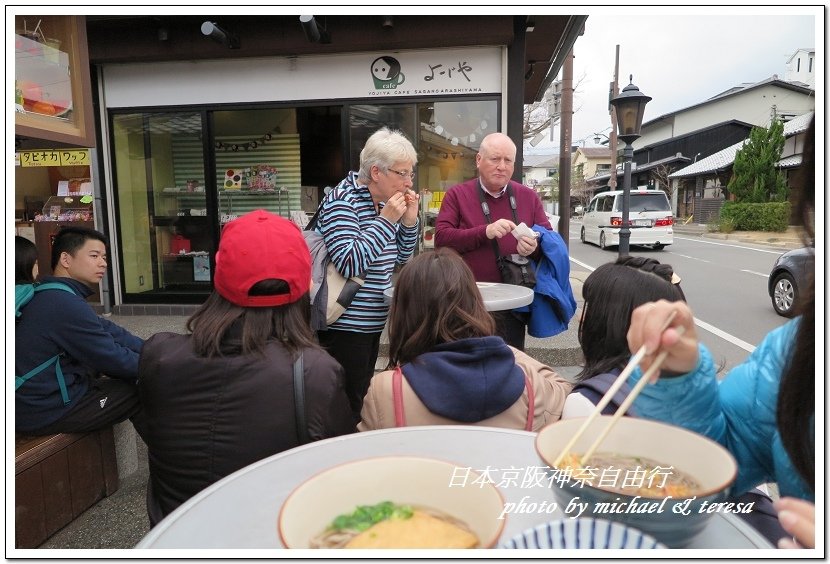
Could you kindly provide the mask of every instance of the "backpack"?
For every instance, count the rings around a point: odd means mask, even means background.
[[[17,323],[22,315],[22,308],[30,302],[36,292],[47,290],[61,290],[75,294],[75,293],[68,285],[57,282],[48,282],[50,283],[30,284],[19,284],[15,286],[15,319]],[[60,364],[60,353],[37,366],[24,375],[15,377],[15,390],[19,389],[27,380],[38,374],[46,369],[54,363],[55,365],[56,376],[60,390],[64,405],[70,404],[70,400]]]

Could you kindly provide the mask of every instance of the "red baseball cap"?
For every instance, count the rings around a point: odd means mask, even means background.
[[[243,307],[270,307],[293,303],[309,291],[311,282],[311,259],[309,249],[299,228],[293,223],[273,213],[260,209],[248,213],[241,217],[226,224],[222,232],[216,257],[216,268],[214,278],[215,289],[223,297],[234,304]],[[282,279],[289,285],[289,294],[249,296],[248,292],[255,284],[266,279]]]

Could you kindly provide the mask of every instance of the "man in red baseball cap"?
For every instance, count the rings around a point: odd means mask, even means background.
[[[300,229],[291,222],[265,210],[255,210],[226,225],[219,241],[214,278],[215,291],[187,323],[188,334],[158,333],[146,341],[139,362],[139,392],[149,424],[144,439],[148,447],[150,478],[148,489],[148,514],[152,526],[203,488],[250,463],[306,442],[356,431],[345,392],[342,367],[316,344],[310,325],[311,256]],[[298,406],[295,401],[294,370],[301,374],[305,400]]]

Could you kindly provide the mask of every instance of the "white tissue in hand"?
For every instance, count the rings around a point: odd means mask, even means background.
[[[530,228],[523,222],[516,226],[516,228],[512,231],[512,235],[518,240],[523,236],[526,236],[532,238],[536,238],[539,234]]]

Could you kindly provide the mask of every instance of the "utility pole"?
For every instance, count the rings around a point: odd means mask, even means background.
[[[609,186],[611,190],[615,190],[617,186],[617,176],[616,172],[617,162],[617,127],[616,110],[614,106],[610,104],[610,100],[614,98],[619,94],[618,83],[619,61],[619,54],[620,46],[616,45],[615,63],[613,79],[610,90],[609,105],[611,121],[611,133],[609,141],[609,146],[611,154],[612,163],[612,172],[609,181]]]
[[[563,73],[561,93],[560,142],[559,187],[559,222],[558,231],[567,246],[569,245],[570,202],[571,168],[572,119],[573,113],[573,50],[571,50],[563,62]]]

